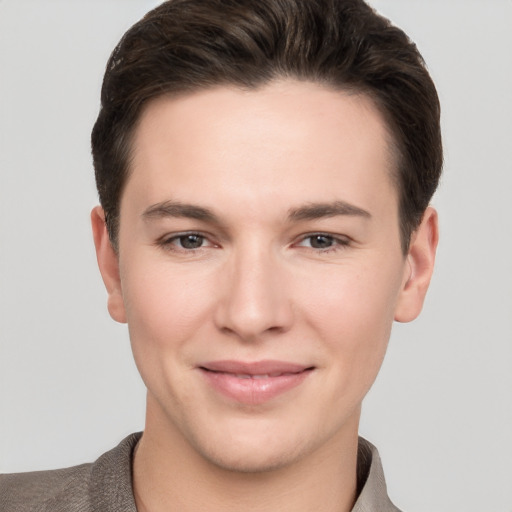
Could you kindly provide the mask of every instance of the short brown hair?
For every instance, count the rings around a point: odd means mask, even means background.
[[[397,161],[395,176],[399,192],[400,232],[404,253],[408,249],[411,233],[417,228],[437,186],[442,168],[442,147],[440,127],[440,106],[435,86],[415,45],[405,34],[361,0],[169,0],[153,10],[126,32],[109,59],[103,82],[100,112],[92,132],[92,150],[98,191],[112,245],[117,249],[120,198],[129,172],[131,139],[143,107],[149,100],[168,93],[190,92],[218,85],[233,85],[253,90],[279,78],[291,78],[319,83],[338,90],[361,92],[369,96],[382,113],[392,135]]]

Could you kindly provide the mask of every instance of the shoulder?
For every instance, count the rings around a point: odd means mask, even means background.
[[[57,512],[64,509],[60,505],[64,505],[67,510],[86,510],[87,501],[87,491],[92,464],[86,464],[69,468],[47,471],[0,475],[0,509],[4,512],[31,512],[51,510]],[[74,504],[82,508],[72,508]]]
[[[131,478],[131,465],[133,450],[141,434],[132,434],[123,440],[118,446],[101,456],[96,462],[63,469],[13,474],[0,474],[0,511],[5,512],[90,512],[94,511],[111,512],[135,512]]]

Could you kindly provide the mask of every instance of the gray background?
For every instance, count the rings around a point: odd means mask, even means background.
[[[131,358],[126,327],[109,320],[105,305],[106,295],[96,267],[88,215],[96,200],[88,138],[98,109],[100,81],[107,57],[122,33],[158,1],[142,0],[0,0],[0,472],[62,467],[94,459],[129,433],[144,427],[144,390]],[[438,85],[442,102],[446,161],[442,186],[434,201],[441,217],[441,236],[436,273],[422,316],[412,324],[396,325],[384,367],[365,404],[361,432],[380,448],[391,496],[402,509],[418,512],[511,512],[512,506],[512,216],[510,205],[512,182],[512,0],[373,0],[373,4],[416,40]]]

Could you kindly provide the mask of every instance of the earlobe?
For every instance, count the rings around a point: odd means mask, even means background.
[[[98,265],[104,283],[108,294],[108,310],[112,318],[116,321],[122,323],[126,323],[126,318],[121,283],[119,268],[119,259],[111,244],[106,227],[104,211],[99,205],[91,211],[91,221]]]
[[[414,320],[421,312],[433,271],[439,234],[437,211],[429,206],[424,214],[421,224],[412,235],[408,253],[403,283],[395,312],[395,320],[399,322],[408,322]]]

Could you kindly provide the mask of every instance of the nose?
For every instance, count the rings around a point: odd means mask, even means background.
[[[220,285],[222,291],[216,306],[215,320],[218,328],[222,331],[237,335],[242,341],[254,341],[269,335],[281,333],[288,331],[293,321],[293,314],[292,301],[288,292],[286,272],[282,262],[268,249],[254,248],[241,251],[230,259],[220,277],[222,281]]]

